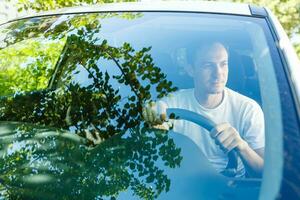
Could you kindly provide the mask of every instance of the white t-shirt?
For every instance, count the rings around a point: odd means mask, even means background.
[[[168,105],[169,108],[181,108],[201,114],[211,119],[217,124],[227,122],[237,130],[241,136],[249,145],[253,150],[263,148],[265,144],[264,125],[264,118],[263,113],[259,105],[255,101],[228,88],[225,88],[224,93],[224,97],[220,105],[212,109],[205,108],[198,103],[194,95],[194,89],[185,89],[172,94],[168,97],[161,100]],[[208,131],[192,122],[184,120],[175,120],[173,131],[186,135],[195,142],[217,171],[220,172],[225,169],[228,161],[228,157],[220,148],[210,136]],[[237,177],[245,176],[245,170],[241,160],[239,158],[238,165],[238,170]]]

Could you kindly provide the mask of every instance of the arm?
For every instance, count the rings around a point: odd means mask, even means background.
[[[262,175],[264,163],[263,157],[264,153],[264,148],[257,149],[255,150],[250,147],[246,141],[242,139],[236,129],[232,127],[229,123],[224,123],[216,126],[211,132],[211,137],[215,139],[217,144],[226,152],[228,152],[233,149],[236,149],[244,164],[248,174],[252,177],[261,177]]]
[[[262,177],[262,175],[264,163],[263,154],[264,156],[264,148],[257,149],[253,150],[252,148],[247,145],[247,146],[245,149],[241,150],[237,150],[241,158],[246,169],[247,173],[250,177]]]

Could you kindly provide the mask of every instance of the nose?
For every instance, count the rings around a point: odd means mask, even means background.
[[[222,76],[224,70],[222,66],[220,65],[222,64],[216,64],[214,67],[214,71],[213,72],[215,73],[213,73],[216,78],[220,78],[218,77]]]

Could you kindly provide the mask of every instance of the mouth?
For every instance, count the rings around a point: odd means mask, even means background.
[[[214,82],[211,84],[211,88],[216,88],[214,89],[220,88],[218,89],[223,88],[224,84],[223,82]]]
[[[221,81],[215,81],[210,83],[213,85],[221,85],[225,84]]]

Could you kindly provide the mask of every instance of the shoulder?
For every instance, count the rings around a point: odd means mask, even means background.
[[[175,92],[171,93],[166,97],[164,98],[167,99],[179,99],[177,98],[183,99],[192,97],[189,95],[193,95],[194,93],[194,89],[192,88],[190,89],[181,89]]]
[[[170,106],[176,106],[185,105],[193,98],[194,94],[194,90],[193,88],[191,89],[182,89],[177,91],[173,93],[168,94],[168,96],[167,96],[162,99],[161,100],[168,104]]]
[[[234,103],[241,104],[249,104],[255,106],[259,106],[257,102],[254,100],[233,90],[229,88],[227,88],[225,89],[228,97],[229,102],[230,101],[234,101]]]
[[[179,95],[193,94],[194,92],[194,88],[190,88],[188,89],[181,89],[173,93],[174,95],[181,96]]]
[[[232,90],[228,88],[226,88],[227,98],[230,103],[235,107],[237,107],[240,109],[248,111],[253,111],[262,112],[261,109],[260,105],[254,100],[237,92]]]

